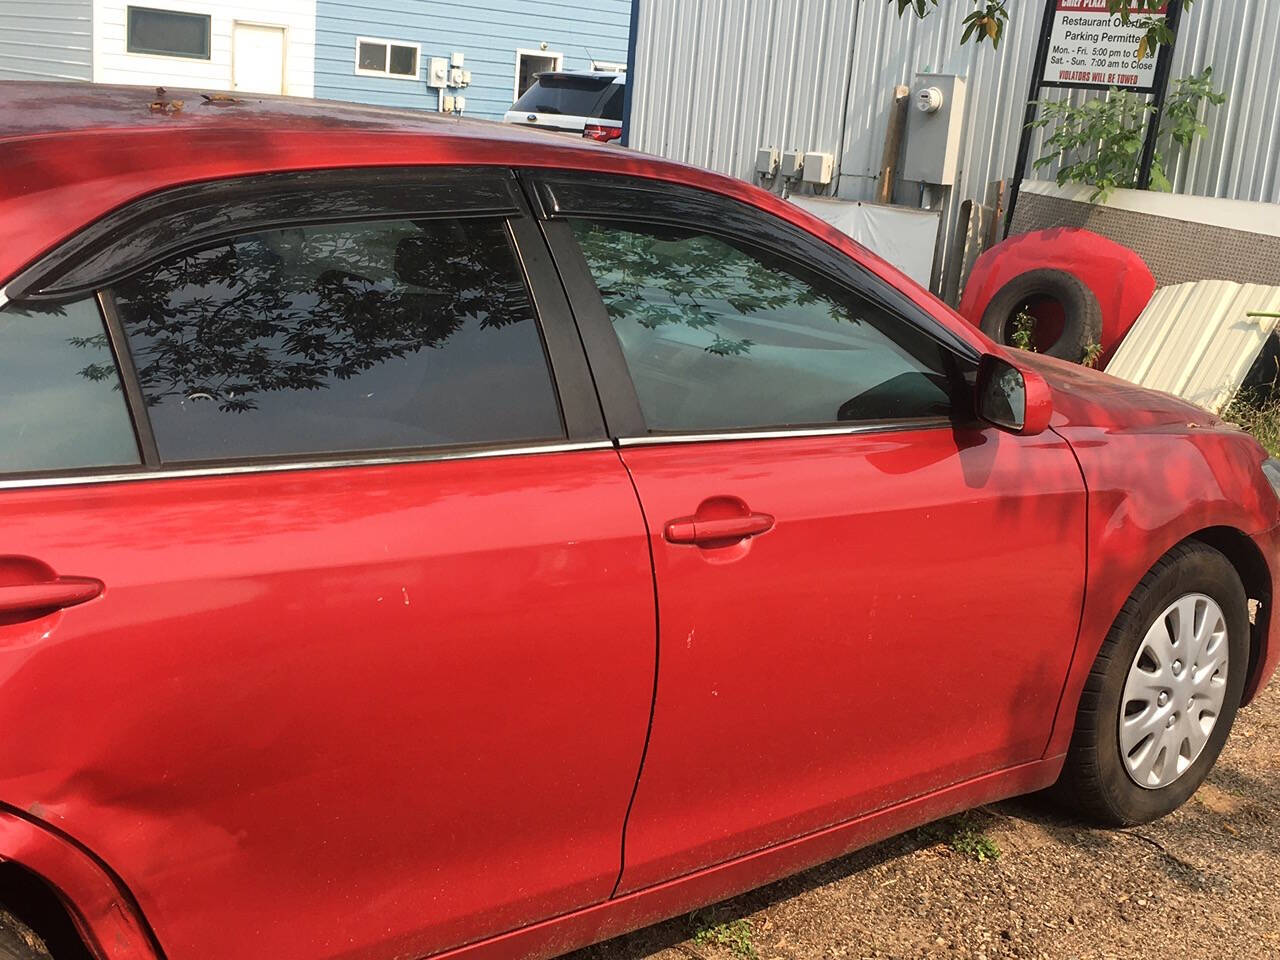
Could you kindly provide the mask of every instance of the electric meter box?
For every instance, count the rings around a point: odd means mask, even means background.
[[[912,87],[907,119],[905,147],[900,179],[939,185],[954,185],[957,176],[964,122],[966,83],[962,77],[945,74],[918,74]]]

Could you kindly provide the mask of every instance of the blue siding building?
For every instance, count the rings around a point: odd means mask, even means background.
[[[336,0],[318,0],[316,10],[315,90],[316,97],[436,111],[448,95],[465,97],[465,115],[499,119],[537,71],[552,69],[622,68],[626,64],[632,0]],[[443,58],[447,69],[446,89],[428,86],[432,58]],[[461,67],[450,58],[462,53]]]

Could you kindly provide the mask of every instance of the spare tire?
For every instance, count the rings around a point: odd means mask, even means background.
[[[1083,361],[1089,348],[1101,341],[1102,311],[1096,296],[1079,278],[1065,271],[1054,269],[1037,269],[1020,274],[1008,281],[991,299],[981,319],[980,328],[983,333],[1000,343],[1010,345],[1011,321],[1021,307],[1029,301],[1037,299],[1050,299],[1060,304],[1063,316],[1062,333],[1054,343],[1040,347],[1046,355],[1078,363]]]

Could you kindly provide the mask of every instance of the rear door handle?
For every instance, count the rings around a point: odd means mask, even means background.
[[[0,585],[0,614],[51,612],[55,610],[83,603],[100,595],[105,585],[97,579],[78,577],[59,577],[50,581],[13,585]]]
[[[714,519],[700,519],[696,517],[688,517],[668,522],[665,529],[665,535],[668,542],[699,544],[718,541],[739,540],[765,533],[774,526],[775,520],[773,516],[762,513],[751,513],[743,516]]]

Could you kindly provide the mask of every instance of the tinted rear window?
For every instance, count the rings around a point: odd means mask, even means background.
[[[581,76],[541,75],[532,86],[511,108],[518,111],[589,117],[601,117],[602,104],[615,86],[612,76],[599,78]]]
[[[563,436],[559,409],[532,305],[504,220],[393,220],[264,230],[172,258],[115,286],[113,293],[148,408],[161,459],[167,462],[538,440]]]

